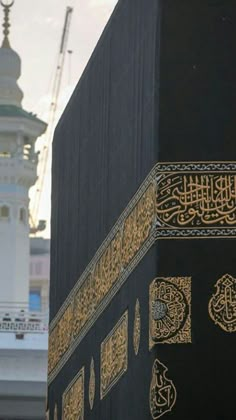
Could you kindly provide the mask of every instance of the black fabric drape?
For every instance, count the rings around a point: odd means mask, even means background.
[[[232,1],[213,1],[165,0],[162,4],[162,17],[160,70],[159,125],[159,144],[158,161],[236,161],[235,139],[236,135],[235,117],[236,113],[235,79],[236,61],[234,41],[236,34],[236,3]],[[187,418],[196,419],[232,420],[235,416],[233,383],[236,372],[234,361],[236,342],[235,333],[227,333],[213,323],[209,316],[208,309],[209,298],[215,291],[215,282],[225,274],[236,275],[236,260],[234,254],[235,240],[202,240],[164,241],[158,242],[158,276],[177,275],[192,276],[192,345],[159,346],[156,350],[161,360],[165,362],[173,374],[172,378],[175,383],[178,394],[176,405],[176,411],[171,414],[173,419]]]
[[[236,58],[235,52],[236,26],[236,2],[229,0],[120,0],[56,129],[53,145],[50,314],[52,320],[110,230],[144,179],[156,162],[211,161],[236,160],[235,144],[236,132],[235,117],[236,113],[235,90]],[[217,281],[226,273],[236,277],[234,239],[206,239],[176,240],[158,240],[148,252],[76,349],[49,387],[50,420],[57,403],[58,418],[62,418],[62,394],[80,369],[85,366],[85,419],[108,420],[151,419],[149,393],[153,362],[157,357],[168,369],[168,376],[176,387],[177,399],[172,411],[165,413],[164,418],[199,420],[233,420],[235,416],[234,395],[235,364],[234,357],[236,346],[235,333],[225,333],[209,317],[208,304]],[[149,351],[149,286],[156,277],[181,277],[191,277],[192,290],[191,317],[192,344],[158,344]],[[128,369],[104,399],[100,399],[100,344],[127,309],[129,313],[128,330]],[[133,346],[133,328],[135,303],[138,298],[140,303],[141,333],[139,354],[135,356]],[[96,385],[94,408],[90,410],[88,394],[90,361],[94,358]]]
[[[157,156],[154,132],[154,112],[155,72],[157,13],[158,5],[157,1],[151,1],[148,9],[143,1],[121,1],[99,42],[95,51],[56,129],[53,145],[52,188],[52,214],[51,279],[50,318],[54,317],[68,294],[121,213],[124,209],[143,180],[155,163]]]

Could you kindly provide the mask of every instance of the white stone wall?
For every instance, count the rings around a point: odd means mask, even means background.
[[[14,306],[19,304],[19,309],[28,307],[29,283],[29,235],[28,212],[28,191],[26,188],[12,184],[5,185],[0,185],[0,208],[6,205],[9,209],[9,217],[0,217],[0,268],[0,285],[1,291],[0,302],[2,306],[5,305],[7,310],[7,305],[9,302],[9,309]],[[20,220],[20,212],[23,210],[25,214],[24,220]]]

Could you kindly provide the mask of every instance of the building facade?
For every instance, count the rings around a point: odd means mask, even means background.
[[[4,33],[2,45],[0,49],[0,264],[1,268],[0,277],[1,296],[0,301],[0,418],[5,420],[22,419],[45,419],[48,333],[48,300],[49,264],[48,260],[49,250],[40,246],[38,252],[43,253],[37,257],[30,255],[29,198],[29,188],[35,184],[37,176],[38,155],[35,151],[35,141],[46,131],[46,124],[31,113],[23,109],[22,105],[23,93],[18,85],[18,80],[21,73],[21,60],[18,54],[11,48],[9,38],[9,21],[10,7],[9,3],[1,2],[4,14]],[[32,244],[31,248],[33,255],[36,247]]]

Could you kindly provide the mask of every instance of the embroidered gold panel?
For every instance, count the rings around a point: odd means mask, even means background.
[[[157,220],[157,237],[162,238],[193,238],[216,237],[235,237],[236,233],[236,166],[235,162],[202,162],[200,163],[176,163],[158,164],[156,169],[159,174],[157,182],[157,204],[156,208]]]
[[[221,278],[217,282],[215,286],[216,292],[211,298],[209,304],[209,314],[214,323],[222,328],[225,332],[229,333],[236,332],[236,279],[230,275],[228,273]]]
[[[53,331],[49,334],[49,339],[48,366],[49,372],[51,371],[53,366],[56,366],[60,358],[68,349],[72,338],[73,324],[73,302],[71,302],[63,314],[60,320],[56,325]]]
[[[176,394],[176,389],[171,379],[166,378],[166,374],[168,370],[166,366],[157,359],[156,359],[154,363],[152,371],[152,375],[150,387],[150,411],[153,419],[157,419],[161,417],[168,412],[172,411],[173,406],[175,405],[177,393]]]
[[[100,397],[102,400],[105,396],[127,370],[128,366],[128,311],[126,311],[122,317],[113,329],[101,344],[101,361],[100,384]]]
[[[185,163],[163,163],[157,164],[147,177],[103,243],[67,298],[50,325],[49,350],[49,376],[48,380],[50,384],[94,323],[124,283],[130,274],[157,239],[178,239],[231,238],[236,237],[236,162],[187,162]],[[190,324],[188,318],[185,325]]]
[[[60,360],[73,343],[75,339],[79,337],[82,331],[86,332],[86,326],[96,314],[96,310],[100,310],[101,304],[112,290],[120,276],[128,275],[128,271],[125,275],[125,269],[130,262],[136,257],[134,264],[138,264],[137,253],[148,238],[154,223],[155,209],[155,190],[152,182],[145,189],[134,207],[128,214],[123,223],[109,242],[95,263],[91,266],[91,270],[87,275],[81,285],[71,297],[71,300],[65,310],[58,322],[50,332],[49,343],[49,360],[48,364],[49,374],[56,367]],[[149,249],[147,244],[145,252]],[[149,243],[149,247],[155,239]]]
[[[89,399],[90,409],[92,410],[94,404],[95,392],[96,385],[95,378],[94,360],[93,358],[92,358],[90,366],[90,371],[89,388]]]
[[[182,226],[190,227],[209,226],[221,227],[226,226],[235,225],[236,217],[235,207],[236,203],[236,175],[208,174],[193,174],[191,175],[186,174],[176,175],[178,174],[171,175],[161,178],[158,184],[157,203],[157,215],[160,222],[178,228]]]
[[[170,278],[156,278],[151,284],[149,290],[149,350],[156,344],[163,343],[171,344],[174,343],[191,343],[191,278],[185,277],[172,277]]]
[[[141,323],[140,308],[140,304],[138,299],[137,299],[135,307],[134,327],[133,336],[133,343],[135,355],[138,355],[139,347],[140,343],[141,327]]]
[[[62,402],[63,420],[84,420],[84,366],[66,390],[63,395]]]

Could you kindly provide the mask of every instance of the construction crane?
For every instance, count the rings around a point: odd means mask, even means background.
[[[33,205],[32,209],[30,213],[30,226],[31,224],[30,233],[35,234],[40,231],[43,231],[46,227],[46,221],[38,220],[38,215],[41,197],[45,181],[45,177],[48,164],[49,156],[49,152],[52,144],[52,140],[54,127],[59,95],[60,91],[63,72],[68,40],[70,26],[73,9],[72,7],[67,7],[66,12],[62,35],[57,62],[55,77],[53,83],[52,93],[50,107],[49,111],[48,128],[46,134],[46,141],[42,151],[40,152],[39,171],[39,175],[36,184],[35,188],[36,188],[34,196]]]

